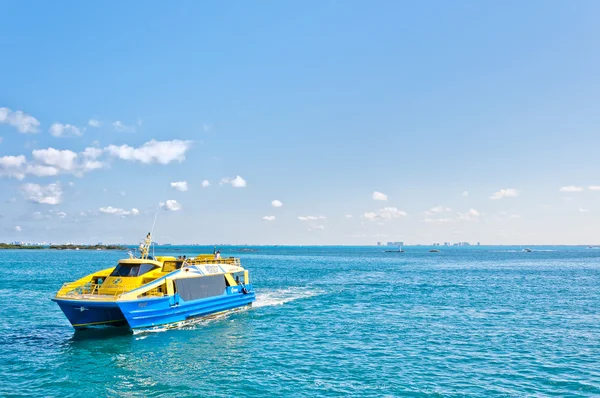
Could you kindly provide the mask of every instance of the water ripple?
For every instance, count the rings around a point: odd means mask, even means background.
[[[242,261],[250,269],[258,298],[253,308],[167,328],[133,334],[118,330],[74,332],[50,298],[63,282],[115,263],[122,253],[98,252],[1,251],[0,260],[3,276],[0,280],[0,396],[18,395],[78,397],[84,395],[120,397],[219,396],[352,396],[363,397],[430,396],[599,396],[600,392],[600,251],[571,248],[540,248],[525,254],[518,248],[463,248],[430,255],[424,247],[394,257],[374,248],[261,248],[255,253],[244,253]],[[196,248],[181,247],[181,254],[192,254]]]

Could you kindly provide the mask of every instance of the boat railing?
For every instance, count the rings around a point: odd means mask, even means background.
[[[163,297],[165,294],[165,290],[164,285],[161,285],[154,288],[143,293],[139,296],[137,297]]]
[[[211,258],[205,258],[199,257],[201,258],[191,258],[186,260],[189,265],[193,265],[216,264],[226,264],[230,265],[241,266],[240,259],[232,257],[228,258],[215,259]]]
[[[100,294],[100,289],[101,285],[89,282],[81,284],[83,283],[68,282],[63,285],[57,294],[57,297],[84,296],[110,296],[115,298],[126,292],[129,289],[125,288],[111,289],[107,292],[106,289]]]

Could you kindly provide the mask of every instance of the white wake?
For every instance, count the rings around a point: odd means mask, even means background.
[[[286,289],[265,290],[261,290],[256,293],[256,300],[252,305],[252,307],[256,308],[281,305],[293,301],[307,298],[323,294],[323,291],[319,289],[301,288],[284,288]]]

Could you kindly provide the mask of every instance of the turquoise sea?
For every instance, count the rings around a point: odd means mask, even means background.
[[[254,253],[225,247],[222,254],[239,256],[250,271],[258,296],[255,307],[180,328],[141,334],[119,333],[108,330],[75,332],[51,298],[64,282],[115,264],[124,252],[94,251],[0,250],[0,396],[78,397],[85,396],[141,397],[194,396],[202,397],[331,396],[600,396],[600,250],[577,247],[534,247],[531,253],[523,252],[521,247],[479,247],[441,248],[441,253],[429,253],[427,247],[405,247],[406,253],[385,253],[377,247],[257,247]],[[164,247],[156,252],[189,255],[212,251],[212,247]]]

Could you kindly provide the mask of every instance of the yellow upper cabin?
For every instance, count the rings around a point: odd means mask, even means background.
[[[89,299],[115,300],[122,294],[138,288],[156,280],[172,272],[187,266],[202,266],[208,274],[224,274],[229,286],[235,286],[240,283],[249,284],[248,272],[241,268],[239,258],[231,258],[215,259],[213,255],[203,254],[196,257],[183,260],[170,256],[158,256],[154,259],[146,258],[132,258],[119,260],[116,267],[105,269],[86,276],[76,281],[64,284],[55,297],[77,297]]]

